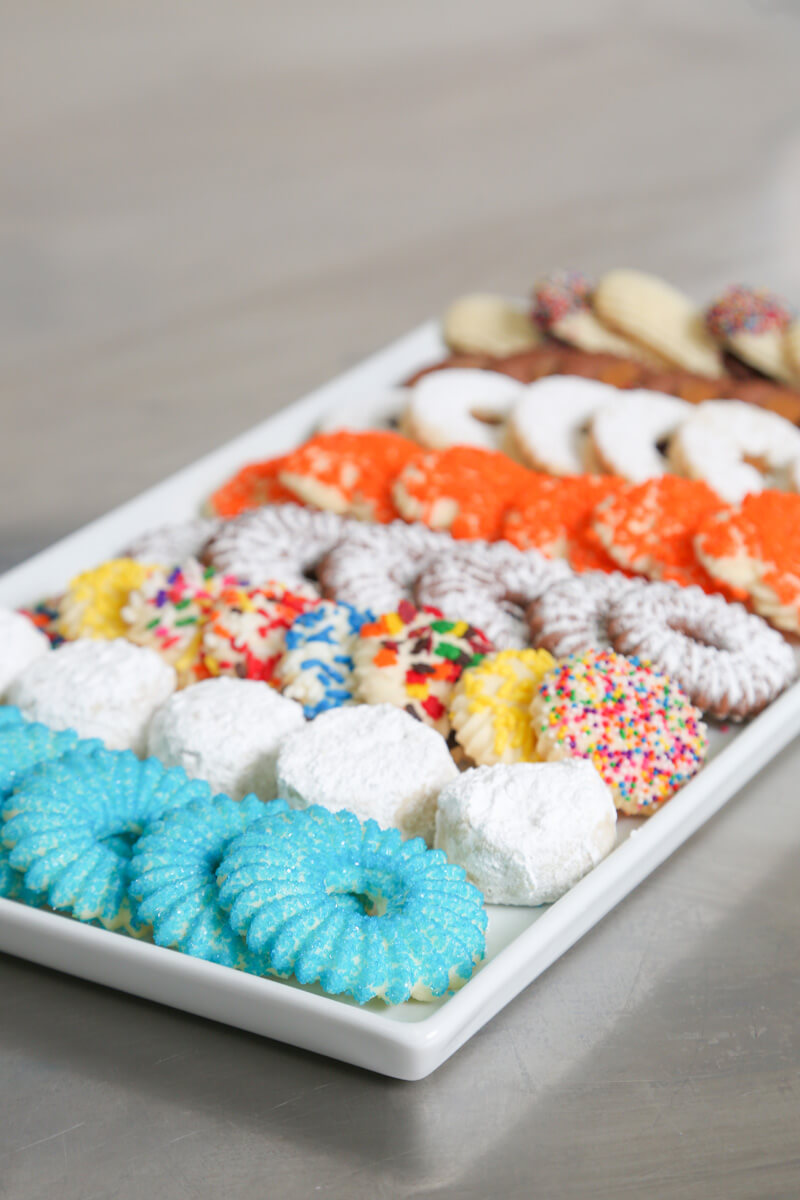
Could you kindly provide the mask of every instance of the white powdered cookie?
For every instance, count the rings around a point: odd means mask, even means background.
[[[642,389],[635,389],[620,393],[617,400],[596,413],[591,422],[591,439],[596,455],[605,470],[628,481],[637,483],[666,473],[669,467],[658,445],[668,440],[682,421],[686,420],[695,409],[691,404],[675,397]]]
[[[17,676],[32,663],[50,651],[50,640],[23,614],[12,610],[0,609],[0,696],[1,698]]]
[[[460,444],[479,446],[488,449],[500,449],[503,439],[504,425],[512,406],[526,391],[525,386],[512,378],[493,371],[464,368],[455,368],[426,375],[410,390],[403,418],[403,431],[426,448],[441,449]]]
[[[409,388],[397,387],[370,393],[360,397],[350,397],[346,402],[337,404],[325,413],[316,427],[316,433],[329,433],[344,430],[357,431],[396,428],[408,400]]]
[[[611,386],[592,379],[574,376],[549,376],[528,385],[512,409],[509,420],[509,431],[515,448],[524,462],[531,467],[556,475],[579,474],[592,467],[592,461],[587,455],[587,428],[599,409],[617,404],[624,393]]]
[[[692,372],[715,378],[725,374],[721,353],[705,326],[702,312],[684,294],[658,278],[635,270],[615,269],[602,276],[593,296],[595,310],[603,321],[633,340],[655,351],[669,362]]]
[[[442,319],[442,336],[453,353],[481,353],[501,357],[524,351],[535,346],[542,338],[529,316],[503,297],[490,294],[468,294],[454,301],[445,312]]]

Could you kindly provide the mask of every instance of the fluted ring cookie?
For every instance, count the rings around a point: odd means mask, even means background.
[[[351,526],[350,522],[332,512],[322,512],[292,504],[281,504],[248,511],[224,523],[207,544],[205,556],[218,570],[247,579],[255,585],[271,580],[277,580],[296,591],[308,588],[310,575],[319,562],[341,539]]]
[[[587,572],[573,578],[554,583],[529,605],[526,615],[532,644],[547,650],[558,658],[587,651],[609,648],[611,644],[608,626],[609,616],[617,602],[629,596],[637,597],[645,586],[641,580],[631,579],[621,573]]]
[[[536,740],[530,715],[532,699],[545,674],[556,665],[554,659],[546,650],[524,649],[501,651],[487,655],[479,665],[467,669],[455,687],[450,702],[449,713],[456,740],[470,760],[475,764],[489,766],[501,763],[537,762]]]
[[[401,520],[385,525],[361,525],[351,530],[325,557],[319,565],[318,574],[324,593],[338,601],[377,613],[394,610],[400,602],[413,599],[413,585],[428,564],[452,549],[454,542],[449,534],[435,531],[419,523],[407,524]]]

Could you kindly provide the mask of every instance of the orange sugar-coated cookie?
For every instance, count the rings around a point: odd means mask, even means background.
[[[618,570],[618,565],[609,557],[589,524],[596,505],[609,496],[616,495],[625,487],[624,481],[610,476],[580,475],[556,477],[531,473],[514,501],[504,514],[500,536],[523,550],[534,548],[551,557],[566,557],[577,570],[593,569]]]
[[[415,443],[397,433],[385,431],[336,431],[315,436],[286,456],[279,476],[281,482],[300,500],[315,507],[366,520],[387,523],[398,516],[392,498],[392,483],[403,467],[420,449]]]
[[[456,538],[496,540],[501,536],[503,515],[529,477],[529,472],[503,453],[458,444],[441,451],[426,452],[418,451],[406,464],[398,476],[392,494],[398,510],[407,522],[420,521],[434,529],[447,530]]]
[[[595,510],[592,526],[613,559],[623,567],[654,579],[667,580],[686,586],[695,584],[707,591],[722,590],[697,559],[692,541],[702,521],[724,509],[725,505],[711,488],[702,481],[664,474],[640,484],[629,485],[600,503]]]
[[[800,495],[769,490],[745,496],[740,506],[709,515],[698,527],[695,538],[695,550],[701,563],[721,585],[746,590],[756,611],[779,628],[794,633],[800,633]]]
[[[287,456],[281,456],[271,459],[246,465],[210,496],[209,505],[214,514],[227,518],[237,516],[243,511],[264,505],[290,502],[299,503],[298,498],[279,482],[279,473],[283,468]]]

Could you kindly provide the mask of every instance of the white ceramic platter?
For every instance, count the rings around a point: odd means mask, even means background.
[[[416,1080],[431,1073],[676,849],[800,731],[800,683],[743,729],[713,734],[711,758],[697,777],[647,822],[620,821],[618,846],[605,861],[553,906],[536,909],[490,907],[486,959],[471,981],[456,994],[428,1004],[410,1002],[391,1009],[376,1001],[362,1008],[345,999],[327,997],[317,989],[254,977],[0,898],[0,949],[62,971],[399,1078]],[[58,592],[72,575],[119,552],[133,536],[165,522],[197,514],[209,493],[245,462],[281,453],[310,435],[319,421],[339,405],[375,412],[375,399],[424,364],[434,361],[445,351],[432,322],[134,500],[89,525],[0,578],[0,605],[21,605]]]

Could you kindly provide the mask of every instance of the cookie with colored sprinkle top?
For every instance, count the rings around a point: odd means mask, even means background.
[[[449,713],[457,741],[473,763],[490,766],[500,763],[534,762],[539,760],[530,709],[533,698],[544,677],[555,665],[555,659],[545,650],[526,649],[520,650],[508,649],[486,656],[480,664],[465,671],[453,691]]]
[[[122,612],[130,593],[144,584],[153,567],[130,558],[120,558],[110,560],[73,578],[59,604],[59,614],[56,624],[59,632],[67,641],[83,637],[112,639],[126,636],[126,626]]]
[[[359,519],[387,523],[398,516],[391,494],[392,483],[405,464],[419,450],[415,443],[397,433],[386,431],[339,431],[316,435],[287,455],[279,475],[280,482],[301,502],[342,515],[349,515]]]
[[[629,815],[651,815],[700,769],[707,753],[707,732],[699,710],[691,704],[679,686],[667,676],[609,650],[594,650],[570,657],[546,676],[531,705],[539,755],[549,762],[571,757],[589,758],[613,793],[618,810]]]

